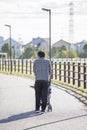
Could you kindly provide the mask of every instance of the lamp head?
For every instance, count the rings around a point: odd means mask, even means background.
[[[47,11],[52,11],[50,9],[42,8],[42,10]]]

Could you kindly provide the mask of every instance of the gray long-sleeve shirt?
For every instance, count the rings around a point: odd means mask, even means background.
[[[33,69],[35,76],[35,80],[42,80],[49,81],[50,80],[51,72],[51,64],[49,60],[42,58],[40,58],[34,61]]]

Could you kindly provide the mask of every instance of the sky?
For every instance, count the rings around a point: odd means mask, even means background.
[[[78,42],[83,40],[87,40],[87,0],[44,0],[4,0],[0,0],[0,36],[3,36],[5,40],[6,39],[9,37],[9,28],[4,25],[6,24],[11,25],[11,36],[14,40],[19,41],[23,44],[25,44],[29,42],[34,38],[38,37],[47,38],[49,37],[49,13],[45,11],[42,10],[42,8],[52,9],[51,10],[51,38],[52,44],[56,42],[61,39],[68,41],[70,41],[70,38],[73,39],[73,42]],[[70,17],[69,12],[70,14],[70,8],[69,3],[72,2],[73,2],[73,14],[74,14],[72,18],[73,22],[72,36],[71,34],[69,30],[70,30],[70,22],[69,24]]]

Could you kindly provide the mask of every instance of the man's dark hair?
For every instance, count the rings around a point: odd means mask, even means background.
[[[38,54],[39,57],[45,57],[45,53],[43,51],[39,51]]]

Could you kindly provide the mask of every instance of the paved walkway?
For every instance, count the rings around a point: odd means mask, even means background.
[[[34,108],[35,100],[34,95],[35,97],[34,89],[30,88],[30,84],[31,85],[35,84],[33,80],[28,78],[11,75],[0,74],[0,130],[87,130],[87,107],[74,97],[72,92],[68,92],[67,90],[62,88],[59,86],[52,86],[52,92],[51,101],[53,109],[53,111],[51,112],[46,112],[45,114],[37,115],[34,112]]]

